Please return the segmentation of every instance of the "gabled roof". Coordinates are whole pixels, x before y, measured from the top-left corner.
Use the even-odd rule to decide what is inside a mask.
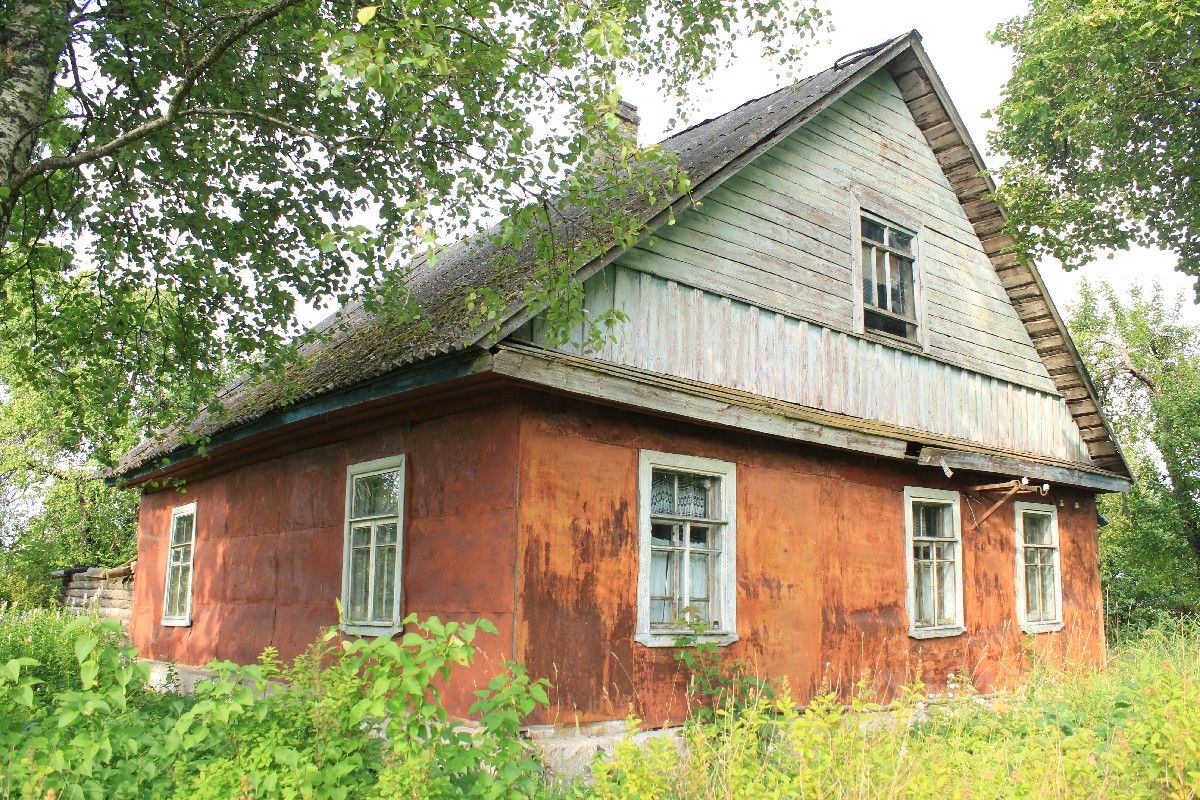
[[[1057,387],[1063,392],[1097,466],[1125,475],[1129,474],[1109,428],[1100,411],[1093,386],[1036,269],[1020,265],[1016,257],[1004,251],[1011,241],[1000,235],[1004,214],[987,195],[995,187],[982,176],[982,161],[929,62],[916,31],[860,52],[856,57],[678,133],[659,145],[678,154],[679,165],[689,175],[694,191],[649,205],[639,196],[630,210],[651,227],[704,194],[881,68],[887,68],[895,78],[918,125],[925,134]],[[535,267],[531,253],[517,252],[513,268],[497,270],[501,252],[488,231],[454,244],[438,254],[434,265],[422,258],[409,267],[409,287],[423,310],[419,318],[399,325],[386,323],[355,303],[318,325],[326,335],[301,350],[301,364],[290,369],[285,380],[294,388],[290,399],[280,384],[236,382],[219,396],[226,413],[207,410],[189,425],[145,441],[127,453],[114,470],[117,475],[153,471],[152,462],[174,455],[174,462],[193,454],[184,447],[189,436],[230,438],[243,428],[248,436],[262,426],[252,424],[290,403],[308,403],[329,394],[361,386],[420,361],[499,341],[541,310],[525,306],[521,295]],[[465,313],[467,293],[486,285],[510,304],[498,336],[489,328],[472,328]],[[578,211],[563,227],[565,240],[596,233]],[[585,279],[621,253],[617,246],[582,269],[578,277]]]

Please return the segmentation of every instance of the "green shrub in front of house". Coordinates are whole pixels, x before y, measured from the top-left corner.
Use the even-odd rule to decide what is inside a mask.
[[[86,620],[73,629],[72,657],[79,677],[76,685],[45,692],[40,675],[48,667],[29,655],[9,659],[0,667],[0,798],[139,798],[186,797],[190,800],[241,798],[350,798],[531,797],[541,791],[540,762],[520,736],[520,720],[546,699],[546,683],[532,680],[514,666],[477,692],[478,729],[468,732],[449,718],[441,704],[438,687],[454,666],[470,663],[478,631],[495,632],[488,622],[461,624],[431,619],[407,621],[411,629],[398,642],[387,638],[338,641],[333,630],[292,665],[282,665],[269,650],[254,666],[215,662],[216,680],[201,682],[192,696],[147,689],[148,668],[134,660],[134,650],[117,642],[119,627],[112,621]],[[10,621],[0,619],[0,638]]]
[[[461,798],[544,798],[550,800],[679,800],[796,798],[917,799],[934,798],[1194,798],[1200,796],[1200,627],[1155,630],[1116,649],[1106,669],[1061,670],[1038,665],[1023,689],[985,699],[963,690],[947,702],[927,703],[916,687],[885,707],[872,702],[864,692],[845,703],[828,694],[800,707],[783,684],[762,692],[746,675],[719,676],[720,664],[703,654],[692,665],[698,690],[716,705],[684,726],[681,748],[668,739],[621,742],[612,757],[597,759],[590,782],[562,786],[544,778],[538,756],[520,736],[521,719],[546,699],[546,685],[511,667],[478,693],[479,727],[468,732],[447,717],[437,688],[453,666],[471,661],[475,636],[492,626],[409,620],[409,631],[400,641],[326,638],[288,666],[267,651],[255,665],[215,664],[217,677],[189,696],[147,689],[145,668],[135,662],[114,622],[47,614],[0,618],[0,772],[0,798]],[[19,629],[41,662],[12,650]]]

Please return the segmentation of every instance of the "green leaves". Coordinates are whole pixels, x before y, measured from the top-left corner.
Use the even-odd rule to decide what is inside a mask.
[[[548,305],[571,304],[573,266],[606,243],[633,241],[638,222],[612,210],[632,194],[664,198],[659,182],[677,180],[670,163],[619,134],[612,115],[620,77],[659,86],[663,101],[682,113],[694,88],[749,39],[778,54],[786,72],[824,19],[806,0],[727,0],[690,4],[651,0],[615,5],[437,0],[415,4],[321,0],[237,0],[182,6],[150,0],[131,0],[68,17],[67,4],[46,6],[35,40],[65,39],[58,85],[42,115],[25,121],[37,140],[30,174],[0,181],[12,194],[0,206],[0,319],[8,352],[3,381],[52,389],[67,417],[82,419],[104,462],[130,438],[196,415],[232,371],[279,377],[298,366],[299,309],[322,310],[359,298],[388,321],[403,322],[421,314],[408,293],[406,265],[433,244],[444,244],[505,218],[518,220],[505,240],[519,249],[497,255],[497,274],[510,269],[525,246],[535,257],[527,282]],[[481,330],[494,330],[518,297],[494,292],[465,318]],[[590,249],[567,246],[549,223],[563,213],[591,220]],[[112,437],[100,409],[114,411],[122,435]],[[291,383],[284,377],[278,403],[287,403]],[[175,97],[172,115],[164,118],[164,97]]]
[[[1071,313],[1071,331],[1096,385],[1104,409],[1115,430],[1135,479],[1130,493],[1102,498],[1101,511],[1110,522],[1101,531],[1101,566],[1109,624],[1117,633],[1200,613],[1200,463],[1195,456],[1200,450],[1200,330],[1181,319],[1182,298],[1168,299],[1159,288],[1147,295],[1135,290],[1127,300],[1120,297],[1110,286],[1083,286],[1080,305]]]
[[[1055,256],[1069,268],[1090,261],[1098,249],[1123,249],[1135,244],[1167,249],[1178,255],[1178,270],[1200,276],[1200,213],[1195,188],[1200,177],[1196,105],[1200,98],[1200,7],[1181,0],[1035,0],[1029,14],[998,26],[992,39],[1012,48],[1017,59],[1001,105],[993,112],[997,125],[989,143],[1010,162],[1001,172],[1000,198],[1009,212],[1009,231],[1017,240],[1019,250]]]

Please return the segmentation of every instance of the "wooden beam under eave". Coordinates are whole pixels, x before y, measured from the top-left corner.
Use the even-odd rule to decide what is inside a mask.
[[[1121,492],[1129,490],[1129,482],[1119,476],[1045,464],[1021,457],[992,455],[941,448],[925,447],[918,457],[918,464],[960,470],[980,472],[996,475],[1025,477],[1036,480],[1075,486],[1110,492]]]
[[[1033,336],[1031,333],[1031,339],[1039,353],[1050,350],[1061,351],[1066,351],[1066,342],[1060,332],[1054,330],[1039,336]]]
[[[898,70],[892,72],[893,78],[906,101],[926,96],[935,92],[931,82],[927,79],[917,63],[912,62],[907,70],[902,71]]]

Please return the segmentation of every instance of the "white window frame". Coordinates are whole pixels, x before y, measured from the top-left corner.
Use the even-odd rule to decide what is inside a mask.
[[[1024,502],[1014,502],[1015,518],[1014,526],[1016,546],[1015,571],[1017,615],[1020,626],[1024,632],[1032,634],[1059,631],[1063,626],[1061,549],[1060,542],[1057,509],[1054,505]],[[1036,621],[1028,621],[1027,616],[1025,582],[1025,562],[1024,517],[1025,513],[1037,513],[1049,515],[1051,519],[1051,545],[1054,551],[1053,560],[1055,579],[1054,583],[1056,616],[1054,620]]]
[[[906,486],[904,492],[905,554],[906,576],[906,607],[909,623],[909,637],[920,639],[957,636],[965,632],[963,596],[965,553],[962,531],[959,493],[955,491]],[[955,622],[950,625],[916,627],[915,623],[916,597],[915,566],[913,552],[914,539],[913,506],[914,502],[931,502],[951,505],[957,556],[955,603]]]
[[[637,605],[636,642],[649,647],[674,647],[681,636],[691,636],[694,641],[726,645],[738,640],[736,616],[736,467],[734,463],[711,458],[646,450],[640,450],[639,462],[638,512],[639,518]],[[652,473],[655,468],[720,478],[721,506],[725,520],[721,551],[715,573],[716,588],[713,600],[720,610],[721,629],[696,634],[688,630],[672,631],[652,630],[650,610],[651,558],[651,501]]]
[[[403,587],[402,583],[405,534],[405,503],[407,480],[405,454],[348,465],[346,472],[343,548],[342,593],[341,599],[343,616],[350,610],[351,556],[351,519],[354,483],[354,478],[373,474],[398,471],[400,475],[399,485],[397,489],[397,531],[394,602],[391,620],[374,622],[342,619],[340,628],[346,633],[368,636],[393,635],[403,630]],[[368,574],[373,576],[373,568],[369,568]]]
[[[911,213],[886,197],[863,186],[854,186],[851,190],[851,259],[854,305],[854,329],[858,334],[887,343],[923,351],[928,349],[928,330],[924,291],[922,247],[925,236],[924,226]],[[915,338],[903,337],[865,327],[866,306],[862,295],[863,277],[861,220],[864,215],[914,234],[912,252],[913,272],[913,296],[916,331]]]
[[[192,602],[195,580],[195,550],[198,524],[196,501],[185,505],[173,507],[166,539],[164,589],[162,607],[161,625],[172,627],[187,627],[191,625]],[[177,518],[192,516],[191,538],[189,543],[188,582],[185,613],[181,616],[167,616],[167,609],[171,586],[171,561],[172,551],[177,545],[172,544]]]

